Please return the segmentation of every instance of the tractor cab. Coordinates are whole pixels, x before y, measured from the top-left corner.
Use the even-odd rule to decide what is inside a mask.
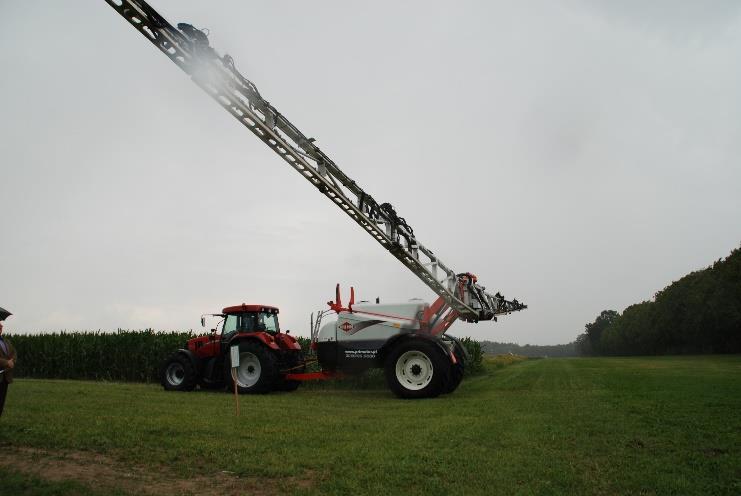
[[[278,317],[279,308],[261,305],[249,305],[244,304],[236,306],[228,307],[223,309],[224,319],[222,329],[222,342],[227,341],[236,333],[266,332],[272,335],[280,334],[280,329]]]
[[[275,350],[300,350],[300,346],[296,340],[287,333],[281,333],[278,317],[279,308],[262,305],[243,305],[224,308],[223,313],[224,318],[220,340],[222,352],[236,341],[250,338],[261,342],[265,345]]]
[[[211,329],[210,335],[193,338],[188,341],[187,348],[201,358],[206,358],[223,355],[232,342],[247,338],[255,339],[271,347],[284,348],[283,344],[285,340],[290,340],[288,348],[294,349],[293,338],[280,332],[278,316],[279,310],[275,307],[263,305],[251,305],[244,304],[224,308],[220,314],[204,314],[201,318],[201,324],[205,327],[207,316],[222,318],[216,327]]]

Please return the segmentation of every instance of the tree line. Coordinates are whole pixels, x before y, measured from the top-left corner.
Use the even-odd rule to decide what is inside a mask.
[[[586,355],[647,355],[672,354],[741,353],[741,249],[736,248],[726,259],[720,259],[711,266],[689,274],[674,282],[656,294],[654,299],[629,306],[621,314],[614,310],[603,310],[593,322],[586,324],[584,333],[577,337],[576,346],[580,353]]]

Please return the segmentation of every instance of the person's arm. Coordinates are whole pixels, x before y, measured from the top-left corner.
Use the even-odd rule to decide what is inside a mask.
[[[9,353],[10,358],[0,358],[0,368],[6,369],[7,368],[14,368],[17,355],[15,349],[11,344],[6,341],[6,345]]]

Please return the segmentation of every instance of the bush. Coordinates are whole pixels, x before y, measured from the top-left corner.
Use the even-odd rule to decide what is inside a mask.
[[[468,361],[466,362],[465,375],[466,376],[474,375],[483,371],[483,350],[480,342],[476,341],[469,337],[466,337],[459,340],[467,352],[468,354]]]

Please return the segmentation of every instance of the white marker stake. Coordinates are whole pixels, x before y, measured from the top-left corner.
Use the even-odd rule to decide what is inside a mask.
[[[237,374],[237,369],[239,366],[239,361],[240,357],[238,344],[230,347],[231,359],[232,371],[232,375],[234,386],[234,390],[236,410],[236,416],[240,416],[239,399],[238,393]]]

